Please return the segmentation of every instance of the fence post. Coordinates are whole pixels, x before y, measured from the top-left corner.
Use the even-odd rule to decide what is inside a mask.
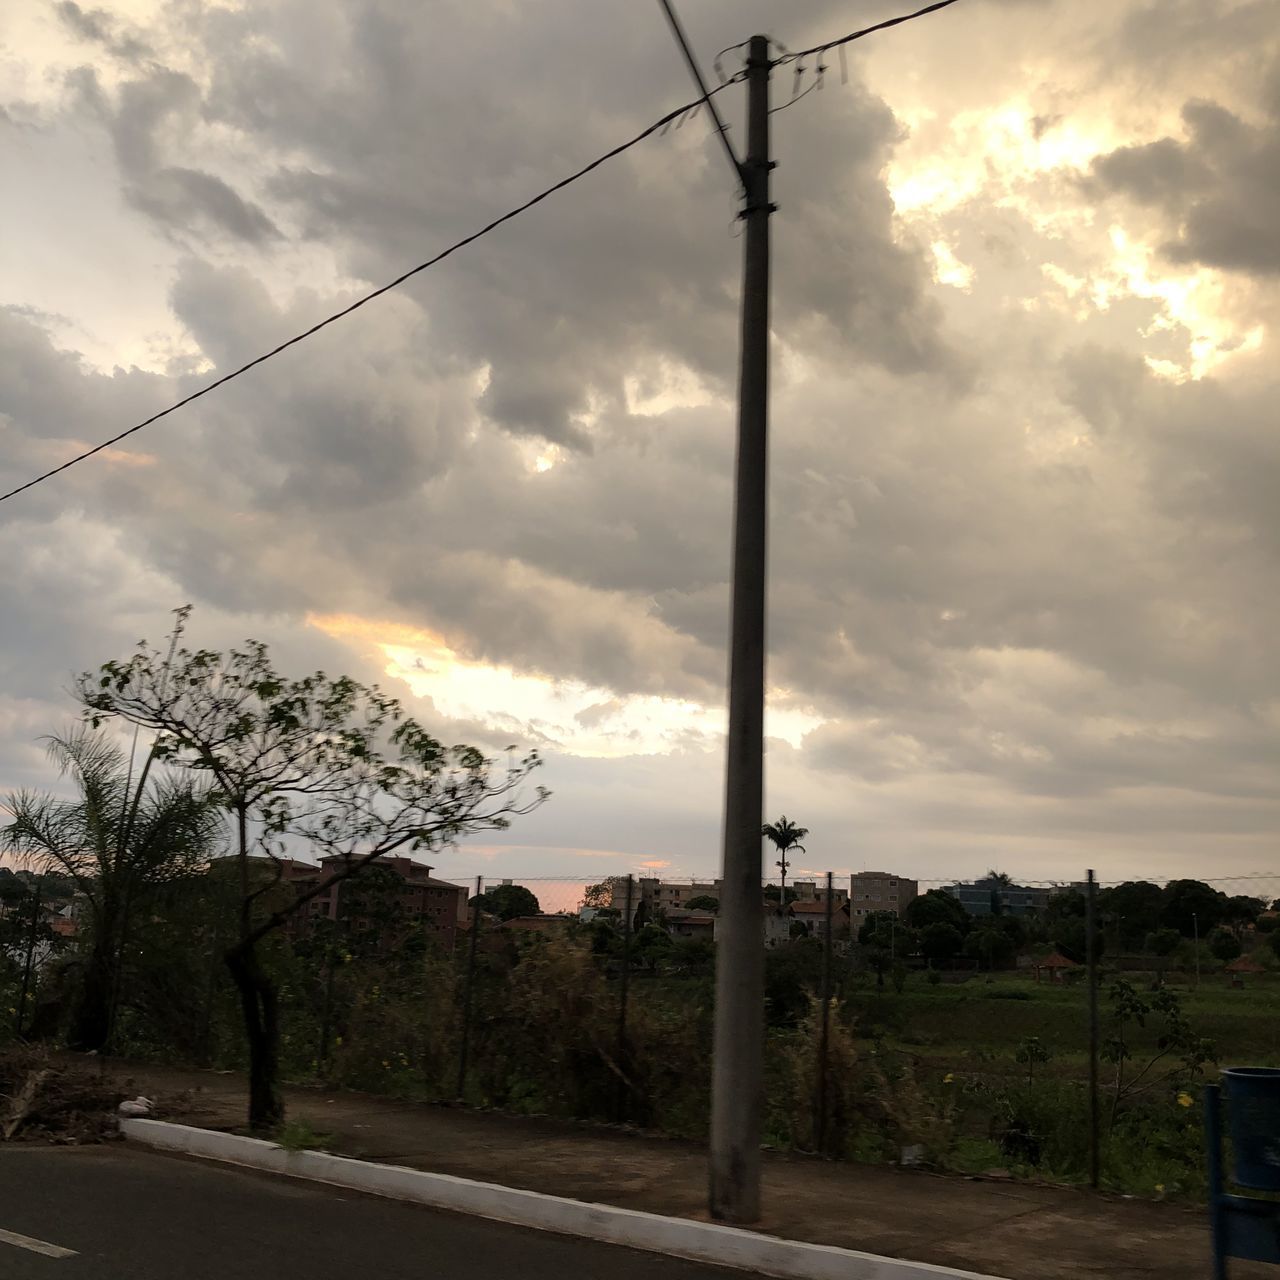
[[[221,958],[219,952],[219,920],[215,913],[211,935],[209,968],[201,1018],[201,1065],[211,1066],[213,1061],[212,1044],[212,1022],[217,983],[218,969]]]
[[[471,933],[467,968],[464,989],[464,1002],[457,1079],[456,1097],[460,1100],[464,1097],[468,1059],[473,1000],[473,994],[481,911],[480,897],[482,893],[483,877],[476,876],[475,897],[472,904]]]
[[[37,879],[33,889],[32,908],[28,940],[19,997],[17,1003],[15,1025],[15,1037],[22,1039],[25,1014],[25,1009],[34,966],[34,953],[38,930],[42,887],[41,882]]]
[[[1220,1088],[1216,1083],[1204,1086],[1203,1098],[1207,1161],[1208,1198],[1210,1214],[1212,1261],[1212,1280],[1227,1280],[1227,1254],[1228,1242],[1223,1199],[1224,1193],[1222,1164],[1223,1150],[1221,1131],[1221,1099]]]
[[[323,1073],[327,1068],[331,1037],[331,1026],[335,992],[336,959],[332,943],[329,950],[322,1007],[318,1059],[320,1069]]]
[[[1094,869],[1087,872],[1085,933],[1088,988],[1089,1052],[1089,1109],[1090,1127],[1089,1146],[1091,1187],[1096,1190],[1100,1183],[1100,1154],[1098,1073],[1099,1059],[1099,1039],[1097,949],[1095,937],[1096,917],[1096,881]]]
[[[619,1070],[625,1073],[628,1055],[626,1033],[629,990],[630,958],[632,930],[634,877],[628,873],[626,885],[623,933],[622,967],[620,978],[619,1005],[619,1017],[616,1052]],[[620,1123],[625,1120],[627,1081],[620,1076],[617,1082],[615,1110],[616,1120]]]
[[[828,1065],[831,988],[831,970],[834,941],[833,932],[833,873],[829,871],[826,876],[825,920],[821,981],[821,1013],[818,1061],[817,1102],[815,1125],[815,1145],[817,1152],[825,1154],[826,1149]]]

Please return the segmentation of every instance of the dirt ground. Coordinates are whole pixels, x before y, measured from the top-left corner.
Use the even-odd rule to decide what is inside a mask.
[[[764,1168],[765,1219],[758,1229],[781,1236],[951,1266],[1010,1280],[1147,1280],[1200,1280],[1209,1273],[1207,1222],[1202,1211],[1074,1190],[855,1165],[769,1153]],[[396,1101],[346,1091],[287,1090],[289,1114],[332,1138],[328,1148],[341,1154],[667,1215],[705,1218],[706,1153],[692,1144],[598,1127]],[[240,1128],[244,1122],[246,1097],[243,1079],[232,1075],[124,1063],[113,1069],[137,1091],[159,1099],[163,1117],[211,1128]],[[1273,1270],[1250,1264],[1233,1264],[1232,1280],[1270,1280]]]

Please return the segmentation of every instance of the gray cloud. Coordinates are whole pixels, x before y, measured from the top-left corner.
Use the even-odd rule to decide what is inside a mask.
[[[114,56],[133,63],[151,55],[153,50],[137,31],[132,29],[121,29],[121,25],[109,11],[102,9],[86,9],[72,0],[60,0],[53,7],[56,14],[69,30],[82,40],[97,44]]]
[[[1280,272],[1280,111],[1280,66],[1272,70],[1263,98],[1267,122],[1255,126],[1213,101],[1189,100],[1182,111],[1186,141],[1169,138],[1119,149],[1093,163],[1093,177],[1103,190],[1123,194],[1165,214],[1177,230],[1163,248],[1171,260],[1272,275]]]
[[[1141,356],[1183,352],[1195,334],[1161,321],[1160,300],[1129,295],[1082,315],[1049,303],[1041,263],[1077,264],[1030,218],[980,192],[944,228],[977,277],[968,294],[932,284],[925,250],[896,221],[884,173],[904,133],[889,107],[863,86],[856,57],[852,76],[778,116],[771,673],[784,701],[827,721],[798,748],[770,743],[771,799],[903,859],[1024,852],[1030,860],[1083,856],[1073,842],[1113,843],[1136,862],[1161,843],[1184,859],[1217,840],[1247,856],[1273,833],[1278,529],[1266,480],[1275,473],[1274,376],[1259,357],[1241,356],[1240,375],[1176,385],[1155,377]],[[720,703],[724,691],[739,253],[724,162],[701,119],[650,143],[346,322],[0,512],[6,598],[33,602],[6,632],[4,722],[17,742],[58,707],[64,674],[160,635],[172,605],[194,599],[202,641],[261,635],[290,663],[380,672],[380,653],[349,650],[304,623],[308,613],[347,613],[434,630],[465,656],[612,691],[577,719],[598,726],[629,693]],[[108,125],[125,196],[188,251],[170,284],[174,323],[222,373],[348,301],[359,285],[298,287],[270,271],[273,228],[300,228],[299,252],[328,255],[353,281],[380,280],[437,250],[689,95],[680,66],[655,15],[558,3],[507,28],[473,4],[416,9],[389,1],[336,8],[174,12],[203,70],[128,69],[118,90],[82,75],[79,103]],[[198,386],[213,374],[98,373],[52,343],[41,315],[0,311],[0,471],[15,482]],[[695,870],[714,866],[720,778],[717,759],[690,749],[670,759],[555,760],[546,781],[561,794],[518,838],[537,843],[686,854]],[[1193,108],[1186,137],[1119,150],[1100,163],[1095,182],[1187,227],[1179,243],[1210,253],[1194,210],[1233,201],[1249,157],[1267,156],[1264,126]],[[698,47],[718,49],[767,13],[764,3],[695,11]],[[453,724],[422,702],[440,732],[498,745],[493,724]],[[807,15],[815,38],[849,20],[834,3]],[[564,446],[545,474],[530,465],[546,441]],[[817,857],[841,866],[849,851],[831,834]]]
[[[80,68],[69,77],[69,84],[84,107],[108,128],[122,176],[125,198],[168,231],[189,233],[205,225],[248,244],[261,244],[279,237],[280,231],[259,205],[243,197],[225,179],[202,170],[165,162],[164,133],[190,131],[199,120],[201,94],[194,80],[184,73],[152,64],[122,86],[114,100],[102,87],[92,67]]]

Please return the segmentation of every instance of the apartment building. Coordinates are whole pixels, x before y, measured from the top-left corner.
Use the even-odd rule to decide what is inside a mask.
[[[412,920],[424,922],[429,933],[445,947],[453,946],[459,925],[467,920],[467,888],[432,877],[432,867],[404,856],[387,856],[377,860],[375,866],[392,872],[399,877],[401,902],[406,915]],[[318,864],[287,858],[275,860],[253,855],[249,861],[254,881],[276,879],[299,894],[309,891],[342,865],[342,859],[336,856],[325,858]],[[295,938],[304,933],[310,922],[320,919],[338,920],[344,892],[358,893],[361,880],[357,877],[333,884],[309,899],[286,923],[286,931]],[[221,875],[235,875],[237,859],[231,856],[213,860],[209,871]]]
[[[994,914],[1027,915],[1042,912],[1046,909],[1050,897],[1057,889],[1044,886],[1024,886],[995,877],[988,877],[971,882],[962,882],[947,886],[945,891],[958,899],[969,915],[982,916]]]
[[[639,877],[633,885],[634,904],[644,903],[651,913],[661,910],[684,909],[690,900],[706,895],[719,901],[722,881],[703,882],[691,881],[664,881],[655,877]],[[620,909],[625,905],[626,888],[625,879],[618,879],[612,883],[611,905]]]
[[[918,882],[893,873],[882,871],[865,871],[851,875],[849,896],[852,918],[856,920],[875,912],[891,911],[899,917],[907,906],[918,894]]]
[[[788,883],[788,890],[795,893],[795,901],[806,903],[826,903],[826,881],[795,880]],[[850,898],[850,892],[842,886],[833,884],[832,895],[833,901],[838,907],[848,902]]]

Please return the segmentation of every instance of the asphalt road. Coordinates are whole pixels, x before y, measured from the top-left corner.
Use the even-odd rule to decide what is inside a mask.
[[[50,1148],[7,1145],[0,1149],[0,1276],[7,1280],[325,1280],[473,1280],[517,1275],[523,1280],[591,1280],[740,1280],[742,1273],[450,1214],[312,1184],[113,1145],[84,1148]],[[15,1236],[75,1254],[53,1258],[15,1242]]]

